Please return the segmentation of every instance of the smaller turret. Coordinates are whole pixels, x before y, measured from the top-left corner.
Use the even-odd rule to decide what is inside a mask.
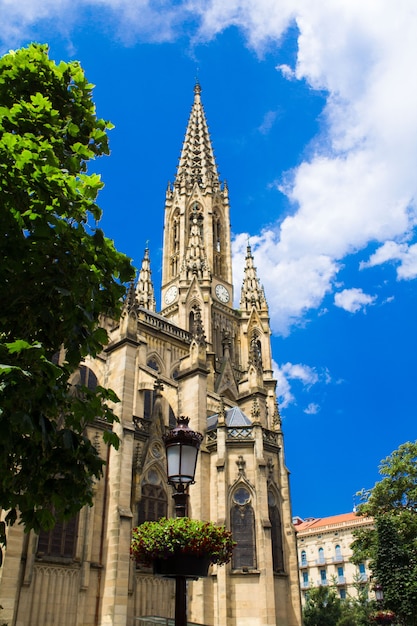
[[[148,247],[146,247],[135,291],[135,299],[139,307],[145,308],[151,311],[155,312],[156,308],[156,303],[154,295],[154,289],[151,277],[149,251]]]
[[[256,268],[254,265],[254,260],[249,242],[248,241],[245,267],[244,272],[244,276],[241,293],[240,308],[244,311],[251,311],[254,306],[259,311],[268,311],[268,307],[263,288],[257,276]]]

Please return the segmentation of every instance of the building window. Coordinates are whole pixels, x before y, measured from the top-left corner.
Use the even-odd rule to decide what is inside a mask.
[[[321,569],[320,572],[320,584],[322,585],[326,585],[327,583],[327,574],[325,569]]]
[[[335,557],[337,561],[338,561],[342,560],[342,556],[341,549],[340,545],[336,545],[335,548]]]
[[[154,404],[156,395],[154,390],[144,390],[143,395],[144,404],[143,405],[143,417],[146,419],[151,419]]]
[[[345,590],[344,588],[339,590],[339,595],[340,599],[344,600],[345,598],[346,600],[346,588]]]
[[[39,535],[37,552],[37,556],[42,557],[56,557],[73,559],[75,555],[78,526],[78,515],[67,521],[57,522],[54,528],[49,531],[41,531]]]
[[[80,374],[80,381],[82,385],[86,386],[90,390],[95,390],[98,384],[97,378],[93,371],[87,367],[83,365],[79,366]]]
[[[308,572],[303,572],[303,585],[304,587],[308,585]]]
[[[237,543],[233,553],[232,564],[232,569],[254,569],[256,565],[255,540],[255,523],[254,512],[250,502],[250,495],[248,490],[244,488],[239,488],[234,495],[234,504],[231,511],[231,530],[234,538]]]
[[[301,566],[303,567],[307,567],[307,557],[306,552],[307,551],[303,550],[301,552]]]
[[[364,563],[360,563],[359,566],[359,582],[363,582],[362,583],[367,581],[367,577],[366,568]]]
[[[273,571],[280,573],[284,572],[284,559],[282,535],[282,527],[281,518],[274,493],[270,490],[268,493],[268,506],[269,518],[271,525],[271,539],[272,547],[273,567]]]
[[[142,485],[141,496],[138,511],[138,525],[146,521],[156,521],[167,515],[167,499],[165,491],[161,484],[161,479],[158,473],[154,470],[149,470],[147,478],[147,482]]]
[[[159,366],[155,358],[150,358],[147,362],[147,366],[156,371],[157,371],[159,374],[160,370]]]
[[[318,550],[318,562],[322,564],[323,563],[325,563],[324,552],[324,550],[321,546]]]

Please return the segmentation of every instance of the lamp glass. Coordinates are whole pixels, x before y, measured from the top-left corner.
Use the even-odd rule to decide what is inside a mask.
[[[382,588],[379,586],[375,586],[375,596],[377,600],[378,601],[382,601],[384,596]]]
[[[198,451],[196,447],[192,445],[187,445],[182,442],[167,446],[167,461],[168,481],[175,483],[181,483],[188,484],[194,481],[195,470]]]

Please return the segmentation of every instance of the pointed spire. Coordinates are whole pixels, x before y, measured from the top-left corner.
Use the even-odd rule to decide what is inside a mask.
[[[201,102],[201,86],[197,80],[194,89],[194,101],[189,119],[174,186],[192,188],[196,182],[202,190],[208,187],[216,188],[220,188],[220,182],[210,137],[203,106]]]
[[[134,308],[135,302],[135,296],[134,277],[130,282],[127,290],[126,295],[123,306],[123,309],[128,311],[129,312]]]
[[[250,311],[254,307],[258,310],[268,310],[263,287],[262,287],[258,278],[256,268],[254,265],[254,260],[249,242],[248,241],[244,273],[244,277],[241,294],[240,307],[243,310]]]
[[[139,275],[138,282],[136,286],[135,297],[138,306],[145,308],[151,311],[156,311],[156,303],[154,295],[154,290],[151,275],[149,251],[148,247],[146,247]]]

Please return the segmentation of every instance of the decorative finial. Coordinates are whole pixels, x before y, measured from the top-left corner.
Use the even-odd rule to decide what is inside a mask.
[[[194,94],[196,95],[200,95],[201,93],[201,86],[198,79],[198,76],[196,76],[194,90]]]

